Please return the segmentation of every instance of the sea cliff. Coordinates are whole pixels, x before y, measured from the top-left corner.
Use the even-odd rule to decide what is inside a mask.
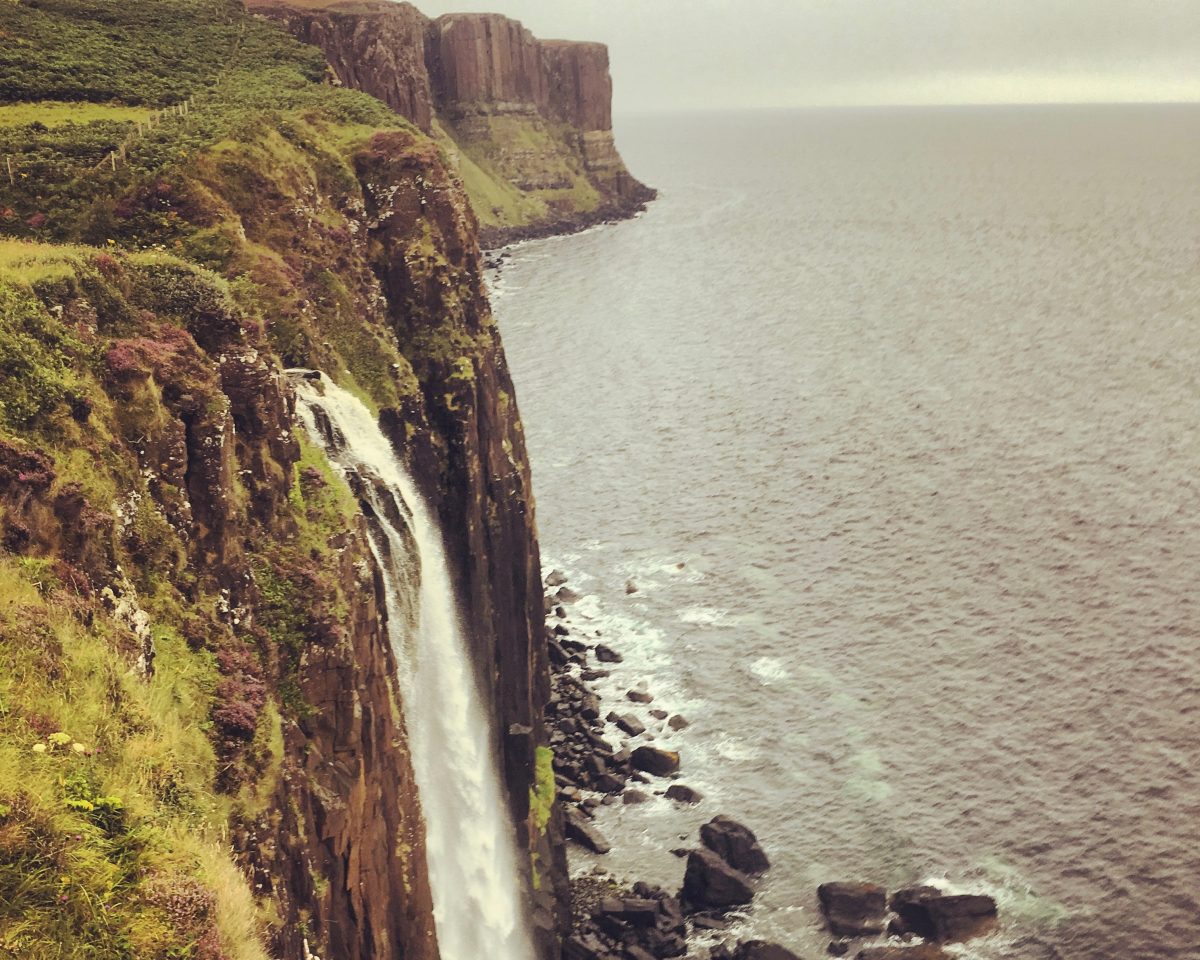
[[[430,20],[409,4],[372,0],[323,3],[249,0],[255,13],[281,22],[297,38],[322,48],[339,83],[376,96],[442,144],[464,184],[481,224],[480,240],[485,247],[530,237],[572,231],[601,221],[631,216],[654,197],[654,191],[632,178],[615,147],[611,116],[612,83],[606,46],[597,43],[540,40],[518,22],[497,14],[452,14]]]
[[[538,954],[557,957],[567,911],[565,857],[542,711],[549,697],[535,509],[516,398],[481,280],[479,240],[570,226],[635,209],[632,182],[611,150],[603,47],[538,43],[511,21],[487,17],[427,21],[409,7],[251,16],[234,0],[61,0],[0,5],[0,29],[10,44],[0,61],[0,151],[6,158],[0,213],[0,721],[0,953],[16,957],[437,958],[422,814],[378,567],[357,496],[297,427],[287,368],[319,368],[374,410],[440,521],[522,855],[516,878],[530,903]],[[532,164],[500,149],[484,128],[537,132],[573,185],[504,178]],[[472,60],[461,53],[462,37],[503,24],[492,56]],[[482,184],[520,202],[492,210],[488,235],[476,214]],[[557,190],[588,199],[556,206]]]

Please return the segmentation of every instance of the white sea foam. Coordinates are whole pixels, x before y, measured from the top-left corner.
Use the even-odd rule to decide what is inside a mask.
[[[693,625],[712,625],[721,621],[727,614],[727,610],[711,607],[688,607],[679,611],[678,618],[682,623]]]
[[[790,673],[778,657],[762,656],[753,661],[749,666],[749,671],[765,685],[783,682],[790,677]]]

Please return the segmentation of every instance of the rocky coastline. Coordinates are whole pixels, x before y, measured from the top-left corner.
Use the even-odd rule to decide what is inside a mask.
[[[576,234],[600,225],[616,223],[633,218],[644,212],[649,204],[657,198],[657,191],[638,183],[628,196],[611,202],[596,210],[567,214],[550,221],[517,226],[480,227],[479,242],[482,250],[491,252],[491,256],[502,247],[526,241]],[[495,266],[494,260],[490,260],[487,266]]]
[[[558,569],[545,577],[546,650],[551,672],[551,695],[545,711],[557,796],[562,807],[567,840],[598,856],[608,855],[614,845],[595,823],[596,812],[605,805],[644,803],[657,793],[684,807],[701,802],[702,795],[680,779],[685,766],[682,752],[655,745],[656,735],[687,729],[688,719],[655,706],[654,693],[641,684],[627,691],[621,704],[605,703],[595,685],[625,658],[610,638],[599,639],[599,630],[586,634],[572,623],[570,608],[582,598]],[[752,906],[758,882],[770,869],[769,857],[750,828],[722,814],[698,826],[699,845],[668,852],[686,861],[679,888],[673,892],[645,882],[613,877],[602,867],[571,877],[571,930],[563,945],[563,960],[634,960],[694,956],[718,960],[800,960],[789,948],[759,940],[737,940],[737,923]],[[943,946],[987,934],[998,927],[997,905],[990,896],[948,893],[934,886],[911,887],[891,893],[872,883],[829,882],[817,888],[814,899],[828,935],[827,954],[867,960],[951,960]]]

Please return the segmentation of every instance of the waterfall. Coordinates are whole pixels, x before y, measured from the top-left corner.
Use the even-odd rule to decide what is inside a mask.
[[[389,639],[397,662],[413,764],[426,825],[428,863],[438,941],[442,960],[529,960],[533,956],[517,870],[513,831],[498,777],[491,726],[479,698],[451,586],[441,534],[420,494],[370,412],[359,400],[324,377],[300,370],[294,380],[301,423],[356,492],[369,522],[372,551],[385,576]]]

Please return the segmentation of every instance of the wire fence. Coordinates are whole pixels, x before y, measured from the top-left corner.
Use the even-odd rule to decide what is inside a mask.
[[[10,186],[16,186],[18,180],[31,178],[67,180],[107,169],[114,173],[129,160],[130,151],[142,140],[167,123],[178,121],[186,124],[196,106],[196,95],[183,101],[152,112],[145,120],[133,121],[133,128],[125,138],[113,148],[56,157],[34,156],[10,153],[5,155],[3,170],[0,177],[6,176]],[[247,27],[243,21],[226,65],[209,86],[209,91],[215,90],[228,72],[237,62]]]

